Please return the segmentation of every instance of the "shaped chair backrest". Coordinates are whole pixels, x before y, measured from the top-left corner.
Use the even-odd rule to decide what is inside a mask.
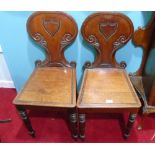
[[[109,66],[113,66],[117,67],[120,66],[125,68],[126,66],[125,62],[118,64],[115,59],[115,55],[116,51],[127,43],[131,38],[134,31],[133,25],[131,21],[128,17],[124,15],[119,13],[107,12],[101,12],[90,15],[86,20],[85,20],[82,26],[81,31],[83,38],[97,50],[97,54],[95,62],[91,65],[92,64],[85,64],[90,67]]]
[[[29,34],[32,38],[35,41],[45,49],[46,53],[46,58],[42,63],[39,59],[36,64],[38,66],[43,66],[41,67],[48,66],[66,66],[70,67],[70,63],[66,61],[65,57],[64,56],[64,49],[75,40],[78,31],[77,26],[73,18],[70,16],[64,13],[60,12],[37,12],[30,16],[28,20],[27,25],[27,29]]]
[[[155,13],[153,13],[153,15],[150,21],[146,27],[139,27],[138,30],[136,30],[133,36],[133,41],[137,47],[139,47],[138,46],[143,48],[143,52],[141,64],[139,68],[134,74],[134,75],[143,77],[142,78],[142,80],[143,86],[147,100],[149,105],[155,105],[155,94],[154,96],[155,88]]]
[[[155,40],[154,42],[155,34],[155,13],[154,13],[150,21],[147,26],[142,28],[143,27],[139,27],[138,30],[136,30],[133,36],[133,41],[135,45],[135,46],[139,47],[138,46],[143,48],[143,52],[141,64],[139,68],[136,73],[133,74],[143,76],[146,74],[145,71],[147,67],[148,69],[147,61],[149,65],[150,63],[150,68],[154,68],[153,60],[151,63],[151,60],[149,56],[150,52],[152,48],[155,48]]]

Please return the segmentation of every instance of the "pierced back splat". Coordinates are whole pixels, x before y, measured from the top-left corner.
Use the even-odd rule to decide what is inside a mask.
[[[126,16],[122,14],[118,13],[103,12],[99,12],[91,15],[85,20],[82,26],[81,31],[83,38],[97,50],[97,54],[95,62],[93,63],[91,67],[97,67],[105,65],[119,66],[124,64],[117,64],[116,60],[115,59],[115,54],[117,50],[123,46],[130,40],[134,30],[133,25],[130,19]]]
[[[73,18],[70,16],[64,13],[60,12],[37,12],[30,16],[28,20],[27,25],[27,29],[29,34],[32,38],[35,41],[45,49],[46,53],[46,58],[42,63],[39,59],[39,61],[37,61],[37,66],[42,66],[40,67],[49,66],[66,66],[70,67],[70,65],[66,60],[64,56],[64,49],[75,40],[78,31],[77,26]]]

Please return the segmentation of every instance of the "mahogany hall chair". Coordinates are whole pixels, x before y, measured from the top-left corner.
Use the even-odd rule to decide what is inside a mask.
[[[74,61],[70,63],[65,59],[64,55],[64,51],[66,47],[72,43],[75,39],[78,31],[76,23],[72,17],[62,12],[36,12],[30,16],[27,22],[27,29],[28,33],[33,40],[41,46],[43,47],[46,53],[46,58],[44,61],[38,60],[36,62],[36,67],[29,79],[23,88],[16,97],[13,102],[16,106],[31,136],[35,136],[35,132],[33,129],[28,116],[25,109],[40,110],[47,110],[67,112],[69,115],[71,125],[71,129],[72,135],[75,139],[77,136],[77,116],[75,108],[76,106],[76,65]]]
[[[142,47],[143,51],[143,54],[141,64],[139,68],[135,73],[131,74],[130,78],[136,90],[138,95],[141,100],[143,105],[142,108],[142,120],[140,125],[138,128],[138,129],[142,129],[143,123],[145,116],[146,116],[151,113],[155,113],[155,69],[155,50],[154,52],[155,46],[155,12],[154,12],[150,21],[147,26],[142,28],[140,26],[135,32],[133,36],[133,41],[135,45],[135,46],[139,46]]]
[[[84,39],[89,44],[95,48],[97,53],[96,55],[96,59],[93,63],[87,62],[84,67],[84,74],[79,94],[77,103],[79,119],[79,133],[81,138],[85,138],[85,121],[86,113],[121,113],[128,112],[130,113],[128,122],[127,127],[124,134],[124,138],[128,138],[131,129],[136,117],[137,112],[141,106],[141,104],[131,83],[127,73],[125,70],[126,64],[125,62],[118,63],[115,59],[115,54],[118,49],[122,47],[130,40],[132,35],[134,31],[133,25],[130,19],[126,16],[122,14],[118,13],[103,12],[99,12],[91,15],[87,17],[83,24],[81,28],[81,32]]]

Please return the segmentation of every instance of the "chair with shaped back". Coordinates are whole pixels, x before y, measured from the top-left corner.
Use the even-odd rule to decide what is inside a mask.
[[[150,21],[147,26],[142,28],[140,26],[135,32],[133,36],[133,41],[136,47],[142,47],[143,51],[142,59],[141,64],[139,68],[135,73],[131,74],[130,78],[143,104],[142,109],[142,113],[143,115],[141,124],[138,129],[142,129],[144,117],[151,113],[155,113],[155,70],[154,72],[155,64],[155,38],[155,14],[154,12]]]
[[[133,25],[131,21],[128,17],[124,15],[119,13],[109,12],[99,12],[93,14],[86,18],[81,28],[81,32],[84,39],[89,44],[95,48],[97,53],[96,56],[96,60],[92,63],[86,61],[84,68],[84,73],[82,82],[78,98],[77,104],[79,116],[79,133],[81,138],[85,138],[85,129],[86,113],[121,113],[128,112],[130,113],[128,122],[127,127],[124,134],[124,138],[128,138],[131,129],[137,113],[141,105],[141,104],[133,87],[128,76],[127,72],[125,70],[126,64],[123,60],[120,64],[116,61],[115,56],[116,51],[125,45],[131,38],[133,34],[134,30]]]
[[[35,136],[35,133],[33,129],[26,111],[26,109],[38,110],[36,109],[42,110],[63,111],[68,113],[69,115],[71,126],[71,130],[73,137],[77,138],[77,121],[76,108],[75,110],[76,104],[76,65],[74,61],[70,63],[65,59],[64,55],[64,51],[66,47],[72,43],[75,39],[78,31],[76,23],[72,17],[62,12],[45,12],[37,12],[30,16],[27,22],[27,29],[29,34],[32,39],[42,47],[43,47],[46,53],[46,58],[44,61],[38,60],[36,62],[36,67],[29,79],[23,88],[16,97],[13,102],[16,106],[31,136]]]

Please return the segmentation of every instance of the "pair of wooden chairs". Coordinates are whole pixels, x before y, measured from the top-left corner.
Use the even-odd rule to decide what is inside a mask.
[[[120,13],[100,12],[89,16],[84,22],[81,29],[82,35],[85,40],[97,50],[96,60],[92,63],[86,61],[84,68],[84,74],[79,94],[77,96],[76,83],[76,66],[75,62],[68,62],[64,56],[64,49],[74,41],[77,35],[78,31],[77,25],[71,16],[61,12],[37,12],[30,17],[27,23],[27,29],[29,34],[32,38],[35,41],[45,49],[46,53],[46,59],[43,61],[40,60],[36,61],[36,67],[28,81],[21,91],[18,94],[14,101],[15,104],[31,136],[35,136],[35,132],[33,129],[25,109],[49,109],[55,111],[64,111],[68,113],[71,127],[72,136],[76,138],[79,136],[84,139],[85,135],[85,129],[86,113],[96,113],[113,112],[118,113],[129,112],[130,114],[127,127],[124,133],[124,137],[127,138],[128,136],[141,104],[138,98],[127,74],[125,70],[126,64],[125,62],[118,63],[115,59],[115,55],[116,51],[127,43],[131,39],[134,29],[131,20],[126,16]]]

